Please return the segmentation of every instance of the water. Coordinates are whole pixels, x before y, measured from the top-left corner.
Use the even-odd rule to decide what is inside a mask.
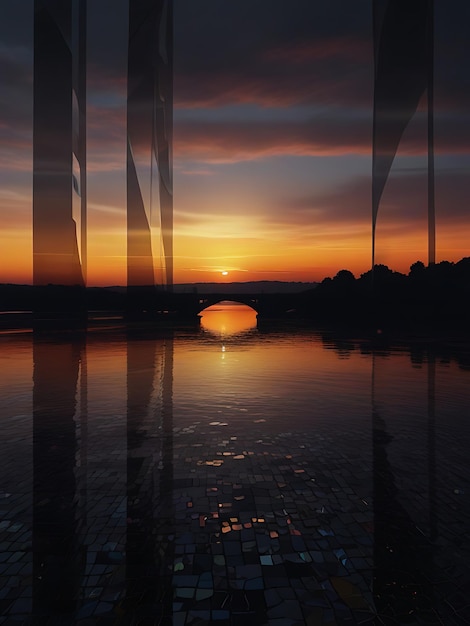
[[[30,334],[4,334],[0,339],[0,547],[0,624],[95,624],[469,624],[467,592],[470,581],[468,529],[470,513],[468,452],[470,377],[468,351],[422,343],[387,346],[364,339],[339,339],[332,334],[312,331],[258,332],[253,311],[225,304],[205,313],[199,331],[177,331],[170,336],[126,335],[122,331],[90,332],[86,338],[34,337]]]

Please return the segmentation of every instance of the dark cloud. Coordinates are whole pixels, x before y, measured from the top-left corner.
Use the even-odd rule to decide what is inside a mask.
[[[370,11],[364,11],[365,6],[347,4],[338,1],[319,3],[298,0],[292,3],[276,0],[270,1],[268,11],[264,2],[217,3],[207,1],[200,3],[182,2],[176,4],[175,19],[175,101],[178,106],[215,106],[230,102],[256,102],[266,105],[276,104],[282,106],[302,102],[338,102],[348,93],[352,97],[351,85],[359,85],[359,93],[369,84],[372,70],[371,59],[371,42],[367,35],[370,19]]]
[[[0,32],[0,41],[7,46],[14,48],[19,46],[32,48],[33,38],[33,30],[34,0],[19,0],[15,2],[3,2],[1,9]]]
[[[352,3],[341,0],[331,0],[327,2],[313,2],[309,0],[270,0],[268,4],[263,0],[239,0],[235,2],[221,2],[217,0],[178,0],[175,4],[175,41],[176,61],[179,67],[196,70],[200,68],[203,62],[208,64],[208,69],[212,70],[226,66],[232,67],[239,63],[240,67],[246,67],[260,51],[316,41],[329,39],[333,31],[336,36],[356,36],[365,37],[370,30],[371,11],[368,1]]]
[[[291,154],[298,155],[323,155],[328,156],[350,154],[371,155],[372,117],[366,114],[359,115],[351,111],[337,110],[331,113],[324,113],[307,120],[278,122],[270,120],[263,123],[257,120],[208,122],[184,120],[175,124],[175,157],[210,162],[231,162]],[[436,119],[436,154],[470,153],[470,115],[462,116],[441,116]],[[411,155],[417,155],[426,153],[426,115],[418,114],[407,131],[400,146],[400,152]]]
[[[470,42],[469,35],[470,13],[470,3],[466,0],[446,0],[446,2],[435,2],[435,51],[434,55],[435,63],[436,103],[448,108],[468,111],[470,104],[470,73],[467,69],[470,65]]]
[[[182,108],[189,107],[214,107],[228,104],[253,102],[266,106],[277,106],[284,107],[294,104],[338,104],[363,105],[371,102],[372,94],[372,67],[370,62],[356,63],[352,56],[348,56],[347,48],[342,50],[343,60],[339,56],[338,49],[333,58],[328,61],[321,55],[315,58],[307,58],[302,62],[288,63],[289,54],[307,54],[306,48],[301,50],[281,49],[272,50],[261,58],[253,60],[251,65],[244,67],[227,67],[210,72],[205,68],[187,73],[177,72],[175,76],[175,105]],[[347,47],[350,43],[346,41],[342,44]]]
[[[0,24],[0,127],[19,126],[18,130],[31,125],[32,105],[33,60],[33,0],[23,0],[19,2],[6,2],[2,4]],[[0,142],[5,138],[2,132]]]
[[[116,92],[121,93],[127,87],[127,47],[128,25],[128,0],[99,0],[99,2],[88,2],[87,36],[88,74],[87,78],[89,89],[108,93],[110,98]]]
[[[264,217],[268,220],[288,224],[292,223],[308,225],[334,222],[345,227],[355,224],[371,224],[371,177],[357,177],[326,193],[315,193],[304,195],[279,197],[270,214]],[[392,222],[395,232],[403,232],[410,228],[420,225],[426,220],[427,202],[427,172],[422,170],[410,173],[393,175],[386,188],[379,211],[378,226],[388,222],[388,231]],[[468,224],[470,205],[470,185],[466,171],[436,171],[436,212],[438,223]]]
[[[275,121],[262,122],[256,121],[200,123],[180,122],[175,126],[174,147],[176,157],[191,158],[209,162],[233,162],[288,154],[305,155],[358,153],[370,153],[371,121],[319,116],[318,118],[306,121],[289,121],[281,124]]]
[[[256,102],[265,106],[287,106],[295,103],[334,104],[342,106],[371,107],[373,68],[371,15],[370,1],[349,2],[342,0],[331,0],[327,2],[272,0],[267,4],[261,1],[241,0],[231,3],[214,0],[181,0],[175,3],[175,103],[181,107],[213,107],[232,102]],[[436,106],[465,110],[470,104],[470,80],[467,68],[470,61],[467,28],[470,18],[470,4],[464,0],[451,0],[436,10],[435,80],[436,84]]]
[[[0,43],[0,126],[7,127],[17,126],[18,130],[26,125],[30,127],[32,112],[32,89],[33,83],[32,60],[32,50],[25,46],[10,46]]]

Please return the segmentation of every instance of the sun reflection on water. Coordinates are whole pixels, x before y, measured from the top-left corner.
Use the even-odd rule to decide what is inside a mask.
[[[202,312],[201,323],[202,329],[222,338],[235,335],[253,330],[257,328],[256,312],[251,308],[246,305],[230,301],[223,301],[206,309]],[[226,351],[223,345],[222,352]]]

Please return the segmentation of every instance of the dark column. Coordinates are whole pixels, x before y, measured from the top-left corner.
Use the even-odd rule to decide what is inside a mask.
[[[84,314],[84,273],[82,268],[86,266],[86,179],[85,128],[85,38],[86,0],[35,0],[34,29],[34,96],[33,149],[33,281],[36,289],[35,308],[36,318],[48,319],[56,317],[81,318]]]
[[[172,159],[173,114],[173,0],[164,0],[161,4],[161,11],[159,15],[159,32],[161,36],[157,60],[157,71],[158,81],[156,93],[156,109],[154,147],[158,166],[160,201],[160,209],[163,253],[164,259],[164,274],[163,278],[168,291],[172,291],[173,285],[173,182]]]
[[[375,238],[376,224],[380,201],[402,134],[416,110],[421,97],[427,87],[430,75],[429,66],[433,62],[429,58],[429,48],[428,27],[433,0],[374,0],[373,6],[374,48],[375,69],[374,88],[372,190],[372,269],[375,264]]]
[[[428,264],[431,265],[435,263],[436,255],[436,229],[435,206],[435,170],[434,147],[434,0],[428,0],[426,43],[427,51],[427,101],[428,165]]]
[[[173,45],[172,26],[172,2],[168,0],[129,0],[128,87],[127,110],[127,205],[128,289],[128,314],[132,317],[147,316],[158,309],[156,283],[164,290],[171,288],[173,281],[173,247],[172,154],[172,49]]]

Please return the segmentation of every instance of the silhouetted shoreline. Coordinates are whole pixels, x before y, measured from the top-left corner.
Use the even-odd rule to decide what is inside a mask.
[[[408,275],[393,271],[384,265],[377,265],[371,270],[363,274],[357,279],[347,270],[342,270],[333,278],[325,278],[315,291],[304,295],[300,308],[308,319],[333,322],[341,324],[367,326],[374,328],[400,328],[433,327],[438,326],[444,328],[449,324],[466,327],[468,322],[470,310],[470,257],[466,257],[455,263],[444,261],[427,267],[421,262],[417,262],[412,265]]]
[[[349,329],[356,328],[373,332],[389,332],[397,330],[406,333],[425,335],[436,333],[466,334],[470,311],[470,256],[455,263],[444,261],[427,267],[421,262],[414,263],[407,275],[394,271],[382,264],[356,278],[349,270],[341,270],[332,278],[326,278],[313,288],[297,292],[286,290],[277,294],[260,292],[259,298],[266,298],[258,307],[258,319],[260,326],[282,325],[293,328],[308,325]],[[194,293],[186,294],[176,289],[174,294],[162,293],[151,287],[149,291],[119,287],[91,287],[86,289],[59,286],[35,287],[28,285],[2,284],[0,288],[0,327],[17,328],[25,325],[25,311],[56,315],[58,319],[83,316],[104,319],[108,314],[111,318],[130,317],[138,325],[139,321],[171,323],[173,318],[180,323],[184,319],[197,318],[199,312],[196,306],[200,285],[194,285]],[[230,286],[239,293],[241,283],[221,284],[221,300],[230,300]],[[181,307],[178,311],[157,310],[172,307]],[[156,315],[157,312],[171,315]]]

